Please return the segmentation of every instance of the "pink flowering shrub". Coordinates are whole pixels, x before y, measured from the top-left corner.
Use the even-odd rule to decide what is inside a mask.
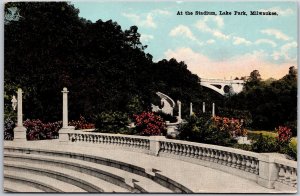
[[[142,135],[150,136],[153,135],[161,135],[166,133],[166,126],[163,120],[160,116],[156,115],[152,112],[142,112],[141,114],[137,115],[133,115],[136,126],[137,131]]]
[[[69,122],[69,126],[74,126],[76,130],[81,129],[93,129],[95,128],[95,124],[90,123],[86,121],[86,119],[82,116],[79,117],[81,118],[77,121],[73,120]]]
[[[221,131],[227,132],[229,133],[231,137],[245,136],[247,135],[247,131],[243,126],[243,121],[242,121],[238,119],[223,117],[216,116],[212,118],[212,121],[217,128]]]
[[[27,140],[34,140],[53,139],[58,138],[58,132],[59,130],[62,126],[62,122],[60,121],[55,122],[51,123],[44,123],[40,120],[39,119],[31,120],[27,119],[23,124],[25,128],[26,126],[27,132]]]
[[[289,143],[292,136],[292,133],[290,128],[282,126],[277,127],[279,128],[275,128],[276,132],[277,130],[278,136],[276,137],[278,141],[280,144]]]

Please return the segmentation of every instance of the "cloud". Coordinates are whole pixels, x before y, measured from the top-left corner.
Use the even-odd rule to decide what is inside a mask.
[[[153,19],[152,15],[151,14],[147,14],[146,18],[144,19],[142,19],[142,17],[136,14],[128,13],[123,13],[122,15],[126,17],[136,24],[136,25],[145,27],[156,28],[157,26]]]
[[[180,35],[188,38],[195,41],[196,39],[192,32],[188,27],[183,25],[180,25],[174,28],[170,31],[169,35],[173,37],[178,36]]]
[[[190,48],[178,48],[174,50],[170,49],[165,52],[165,56],[167,59],[174,58],[178,60],[183,61],[187,64],[188,69],[192,71],[192,73],[196,74],[200,77],[204,78],[223,79],[225,77],[228,79],[236,77],[247,76],[255,69],[259,70],[260,74],[261,74],[263,79],[266,79],[271,77],[279,79],[288,73],[288,70],[291,65],[297,65],[296,61],[291,62],[287,62],[280,64],[275,64],[270,62],[266,60],[268,58],[268,54],[262,50],[249,53],[239,56],[224,60],[216,61],[200,53],[194,51]]]
[[[215,43],[215,40],[214,39],[210,39],[206,41],[207,44],[211,44]]]
[[[148,42],[154,38],[154,36],[152,35],[145,34],[141,34],[140,40],[143,42]]]
[[[279,51],[274,51],[272,55],[270,56],[272,56],[274,60],[279,60],[281,59],[291,61],[295,61],[297,60],[297,56],[296,54],[293,58],[293,53],[290,52],[294,52],[290,50],[297,47],[297,42],[291,42],[289,43],[288,43],[282,46]],[[296,51],[298,50],[293,50]]]
[[[291,8],[283,9],[279,7],[271,7],[273,8],[265,9],[261,9],[258,11],[266,12],[268,11],[273,12],[277,12],[279,16],[288,16],[293,14],[294,12]],[[266,16],[269,17],[271,16]]]
[[[194,35],[190,29],[190,28],[184,25],[178,25],[178,26],[174,28],[170,31],[169,35],[173,37],[180,36],[185,37],[191,40],[196,42],[200,45],[202,45],[202,41],[201,43]]]
[[[156,22],[154,21],[154,17],[158,15],[163,15],[167,16],[172,14],[169,11],[160,9],[156,9],[142,15],[138,15],[133,13],[122,13],[122,15],[130,20],[136,24],[134,25],[145,27],[152,28],[156,28],[157,26]]]
[[[268,44],[272,46],[272,47],[276,47],[277,45],[274,41],[267,39],[259,39],[255,41],[256,46],[257,45],[264,44]]]
[[[219,30],[221,28],[224,26],[224,22],[222,17],[218,16],[205,16],[202,20],[198,20],[195,25],[197,29],[203,32],[207,32],[212,34],[215,37],[219,39],[227,40],[231,37],[228,35],[226,35]],[[212,28],[207,24],[211,21],[215,24],[216,24],[217,28]]]
[[[251,45],[252,44],[251,41],[245,39],[245,38],[234,36],[233,39],[233,44],[236,45],[241,45],[242,44],[247,45]]]
[[[290,40],[290,37],[289,37],[285,34],[280,31],[281,30],[275,29],[263,29],[265,30],[261,30],[261,33],[269,35],[274,36],[278,39],[280,39],[286,41]]]
[[[171,12],[170,12],[166,10],[158,9],[154,9],[156,10],[152,10],[151,13],[152,14],[166,15],[171,15]]]

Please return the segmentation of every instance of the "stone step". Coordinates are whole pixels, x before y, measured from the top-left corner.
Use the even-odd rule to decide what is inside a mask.
[[[15,168],[9,167],[6,166],[6,163],[4,163],[4,180],[8,183],[12,181],[16,183],[16,184],[32,186],[45,192],[87,192],[82,189],[73,185],[64,182],[47,176],[45,175],[40,175],[32,173],[26,170],[15,170]],[[16,186],[17,191],[22,189],[17,186]],[[26,188],[25,190],[21,191],[22,192],[26,192]]]
[[[33,186],[31,186],[27,184],[19,182],[17,182],[13,180],[6,178],[5,178],[3,183],[4,191],[7,192],[23,192],[30,193],[41,192],[45,192],[41,189],[39,189]]]
[[[152,192],[163,193],[169,193],[173,191],[164,187],[157,183],[152,180],[142,176],[122,170],[117,168],[86,161],[62,157],[58,157],[32,154],[8,153],[4,153],[4,159],[9,160],[14,162],[18,162],[18,160],[22,160],[23,162],[32,163],[39,163],[45,165],[49,165],[71,169],[79,172],[83,172],[89,175],[91,175],[125,188],[127,188],[131,192],[149,192],[154,193]]]
[[[5,170],[9,170],[15,172],[16,175],[20,171],[22,171],[40,176],[47,176],[53,179],[57,179],[66,183],[67,184],[78,187],[88,192],[129,192],[122,188],[90,175],[72,170],[66,168],[48,165],[46,165],[39,163],[28,163],[20,161],[20,162],[4,160],[4,166]],[[67,189],[63,192],[74,192],[73,189]]]

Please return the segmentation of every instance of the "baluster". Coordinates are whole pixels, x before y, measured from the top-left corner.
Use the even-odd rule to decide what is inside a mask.
[[[241,156],[241,161],[242,159],[241,164],[241,170],[245,170],[246,165],[246,161],[244,156],[242,154]]]
[[[115,137],[115,142],[118,147],[120,144],[120,137],[116,136],[118,137]]]
[[[169,142],[165,143],[167,144],[167,152],[170,153],[172,152],[172,148],[171,143],[167,143]]]
[[[227,164],[226,165],[230,167],[231,167],[232,163],[232,152],[231,154],[230,152],[226,154],[228,155]]]
[[[210,160],[211,162],[215,162],[215,157],[216,151],[212,149],[209,151],[211,151]]]
[[[175,150],[174,154],[178,155],[179,153],[179,145],[181,144],[175,144]]]
[[[291,179],[290,180],[291,174],[291,168],[287,166],[284,167],[286,168],[285,177],[284,175],[285,179],[283,183],[289,185],[290,185]]]
[[[291,180],[290,184],[291,186],[296,187],[297,185],[297,180],[296,169],[295,168],[291,168],[292,170],[292,171],[290,179]]]
[[[202,148],[202,160],[206,160],[206,148]]]
[[[259,172],[259,161],[257,159],[255,162],[255,174],[257,174],[258,176]]]
[[[226,165],[227,163],[227,161],[228,157],[227,152],[222,152],[224,153],[223,156],[223,160],[222,165]]]
[[[125,146],[124,145],[124,141],[125,142],[123,137],[119,137],[120,142],[119,140],[119,142],[121,147]]]
[[[195,154],[194,158],[198,159],[199,157],[199,147],[195,147],[195,151],[194,154]]]
[[[182,154],[183,146],[185,146],[181,144],[179,146],[178,153],[181,157]]]
[[[134,145],[134,139],[130,138],[129,137],[130,143],[130,147],[133,147]]]
[[[99,135],[95,135],[94,138],[95,136],[95,143],[97,143],[98,145],[99,141]]]
[[[139,148],[142,148],[140,149],[146,148],[146,142],[142,139],[141,139],[139,144]]]
[[[199,153],[198,151],[199,156],[199,160],[200,158],[202,161],[203,157],[203,148],[199,148]]]
[[[189,157],[190,155],[190,146],[188,145],[186,145],[186,155],[185,156]]]
[[[278,181],[280,182],[284,182],[285,176],[285,167],[284,169],[283,165],[279,164],[278,166],[279,166]]]
[[[244,157],[246,158],[246,167],[245,171],[248,172],[250,172],[251,168],[251,164],[250,159],[252,158],[248,157]]]
[[[237,161],[236,154],[232,154],[232,158],[231,163],[232,161],[231,167],[236,168],[237,164],[236,163]]]
[[[190,153],[190,157],[193,158],[194,158],[194,146],[190,146],[191,149]]]
[[[239,154],[236,154],[236,164],[235,168],[240,169],[241,165],[240,156]]]
[[[186,150],[186,145],[183,145],[182,148],[183,148],[182,152],[182,156],[186,156],[186,152],[187,148]]]
[[[255,173],[255,160],[253,157],[251,160],[250,171],[251,173]]]
[[[214,162],[217,163],[218,161],[220,152],[217,150],[215,150],[214,158]]]
[[[206,153],[207,151],[206,156],[207,156],[206,159],[208,161],[210,161],[211,153],[211,149],[207,149]]]
[[[222,164],[223,160],[223,151],[219,151],[218,163],[221,164]]]

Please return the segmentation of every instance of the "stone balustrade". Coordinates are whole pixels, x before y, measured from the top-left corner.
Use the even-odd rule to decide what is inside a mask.
[[[151,137],[129,135],[85,132],[78,130],[71,130],[67,133],[69,137],[61,137],[64,138],[68,138],[68,142],[75,143],[83,143],[109,145],[122,147],[122,149],[137,150],[137,149],[141,152],[157,156],[173,158],[219,170],[251,180],[267,188],[280,190],[295,191],[297,188],[297,162],[288,160],[282,155],[274,153],[258,153],[220,146],[185,141],[168,139],[163,136],[149,136]],[[62,132],[62,134],[66,134],[66,132]]]
[[[285,190],[290,188],[293,189],[297,189],[297,162],[289,160],[279,159],[275,159],[275,163],[277,170],[278,173],[277,174],[278,176],[274,185],[276,189],[281,190]]]
[[[86,143],[101,144],[114,145],[124,147],[143,149],[149,150],[150,148],[150,142],[149,138],[145,137],[137,136],[126,135],[116,134],[96,133],[82,132],[76,130],[76,131],[69,133],[68,134],[69,141],[74,142],[81,142]]]
[[[252,173],[257,175],[259,171],[259,167],[258,154],[246,151],[230,148],[219,146],[196,143],[181,141],[160,141],[160,146],[161,146],[160,150],[164,153],[173,154],[177,155],[205,161],[215,163],[237,169],[247,172]]]

